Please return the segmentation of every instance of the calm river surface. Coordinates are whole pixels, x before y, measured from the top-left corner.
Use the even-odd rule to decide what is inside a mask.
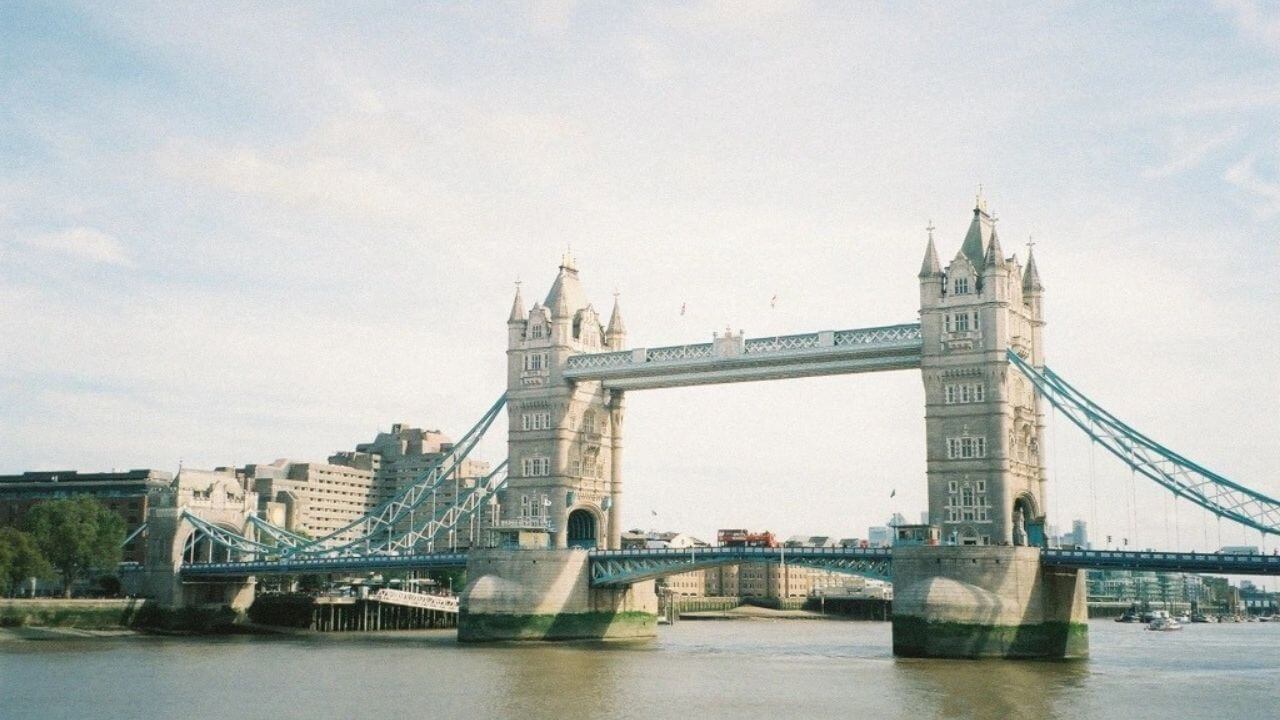
[[[0,642],[0,718],[148,719],[433,718],[562,718],[686,718],[693,720],[772,718],[1056,718],[1091,719],[1280,718],[1280,624],[1194,625],[1178,633],[1148,633],[1141,625],[1091,622],[1092,658],[1077,662],[923,661],[892,658],[889,624],[815,620],[684,621],[648,642],[459,646],[450,632],[196,639],[138,637],[87,641]]]

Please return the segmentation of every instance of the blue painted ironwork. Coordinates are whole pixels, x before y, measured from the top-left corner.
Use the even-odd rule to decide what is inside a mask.
[[[887,548],[821,548],[811,547],[793,548],[737,547],[720,546],[673,549],[590,550],[590,576],[592,585],[598,587],[614,587],[699,569],[750,562],[783,563],[887,580],[891,578],[891,550]]]
[[[326,573],[448,568],[458,568],[466,566],[466,553],[458,552],[429,553],[405,555],[340,555],[335,552],[333,557],[294,557],[271,560],[266,559],[245,561],[187,563],[181,567],[180,572],[183,577],[240,577],[265,575]]]
[[[183,519],[198,530],[188,541],[188,549],[196,542],[205,538],[242,558],[311,558],[338,555],[381,555],[393,552],[406,555],[434,550],[435,541],[441,534],[453,532],[459,522],[469,519],[485,501],[506,484],[505,461],[453,503],[418,517],[417,510],[426,509],[427,503],[445,482],[453,478],[465,460],[497,418],[506,403],[505,393],[467,433],[435,462],[420,474],[415,482],[398,496],[384,503],[357,520],[321,538],[309,539],[274,525],[259,517],[251,516],[248,520],[250,527],[271,539],[268,543],[215,526],[184,510]]]
[[[259,542],[238,533],[213,524],[186,510],[183,510],[181,520],[193,526],[195,530],[186,540],[185,551],[189,552],[197,543],[203,540],[242,556],[254,557],[260,555],[272,555],[280,552],[277,547]]]
[[[248,519],[249,524],[257,531],[272,539],[278,548],[289,548],[296,547],[310,543],[313,539],[302,536],[279,527],[255,515],[251,515]]]
[[[1280,556],[1274,555],[1149,551],[1081,550],[1050,548],[1042,551],[1042,564],[1049,566],[1100,569],[1120,569],[1140,571],[1158,571],[1200,573],[1214,573],[1240,575],[1280,575]]]
[[[148,523],[144,522],[120,543],[120,547],[125,547],[140,536],[143,536],[146,532],[148,528]]]
[[[1280,534],[1280,501],[1235,483],[1178,454],[1135,430],[1093,402],[1047,367],[1035,368],[1011,349],[1007,354],[1010,363],[1025,375],[1048,401],[1093,439],[1140,474],[1158,483],[1176,495],[1185,498],[1217,515],[1266,533]]]

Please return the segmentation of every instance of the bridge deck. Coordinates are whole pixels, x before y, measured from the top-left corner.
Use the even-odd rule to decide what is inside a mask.
[[[918,368],[923,345],[919,324],[904,324],[892,326],[746,339],[720,337],[716,342],[655,348],[642,348],[606,353],[587,353],[569,357],[563,375],[574,381],[602,381],[605,386],[614,389],[641,389]]]
[[[593,585],[621,585],[708,567],[749,562],[789,563],[887,579],[891,574],[892,548],[773,548],[720,546],[678,549],[589,550]],[[1280,555],[1260,555],[1151,551],[1079,550],[1053,548],[1042,550],[1043,563],[1049,566],[1100,569],[1186,572],[1237,575],[1280,575]],[[183,577],[239,577],[265,575],[356,572],[382,570],[466,567],[466,552],[445,552],[413,555],[345,556],[326,558],[203,563],[186,564],[180,569]]]
[[[718,546],[674,549],[591,550],[591,584],[598,587],[618,586],[698,569],[749,562],[786,563],[888,580],[890,576],[891,548],[747,547]]]
[[[294,558],[283,560],[262,560],[231,562],[190,563],[182,565],[181,572],[182,577],[238,577],[262,575],[299,574],[315,574],[379,570],[428,569],[451,567],[466,567],[466,552],[437,553],[408,555],[341,556],[332,558]]]
[[[1247,575],[1280,575],[1280,556],[1271,555],[1150,551],[1082,550],[1052,548],[1041,551],[1044,565],[1090,569],[1106,569]]]

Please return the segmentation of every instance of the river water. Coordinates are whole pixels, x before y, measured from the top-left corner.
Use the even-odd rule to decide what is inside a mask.
[[[851,621],[754,619],[726,621],[684,621],[646,642],[459,646],[452,631],[295,637],[157,638],[0,642],[0,719],[182,719],[463,718],[579,719],[610,718],[713,720],[767,718],[988,718],[1083,719],[1280,718],[1280,624],[1192,625],[1177,633],[1150,633],[1141,626],[1092,621],[1090,659],[1072,662],[896,660],[891,654],[889,624]]]

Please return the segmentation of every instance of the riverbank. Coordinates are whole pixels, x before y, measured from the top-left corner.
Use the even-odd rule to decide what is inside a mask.
[[[732,609],[720,610],[685,612],[680,613],[680,620],[727,620],[780,619],[805,620],[849,620],[848,616],[828,614],[802,609],[778,609],[768,608],[751,605],[741,605]]]
[[[18,599],[0,599],[0,628],[28,628],[32,627],[74,629],[88,631],[127,629],[133,625],[147,606],[147,601],[142,599],[72,599],[50,598],[22,598]]]
[[[66,627],[47,627],[34,626],[30,627],[0,627],[0,643],[13,642],[73,640],[94,639],[114,639],[139,636],[143,634],[136,630],[128,629],[90,630]]]

